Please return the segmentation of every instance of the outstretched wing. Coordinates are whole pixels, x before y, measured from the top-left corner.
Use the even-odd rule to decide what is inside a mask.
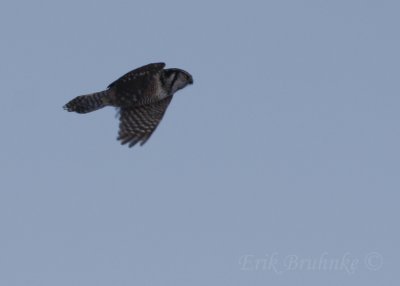
[[[128,88],[131,86],[137,86],[138,82],[142,81],[145,78],[151,78],[151,76],[156,74],[162,70],[165,66],[165,63],[153,63],[146,65],[133,70],[127,73],[109,85],[108,88],[110,88],[114,87],[118,89],[121,88],[126,89],[124,88]]]
[[[120,118],[119,135],[117,139],[121,141],[121,144],[125,144],[129,143],[129,148],[140,142],[140,145],[143,145],[150,137],[162,119],[168,106],[172,99],[172,96],[171,96],[159,101],[151,104],[138,106],[137,107],[121,108],[120,113]]]

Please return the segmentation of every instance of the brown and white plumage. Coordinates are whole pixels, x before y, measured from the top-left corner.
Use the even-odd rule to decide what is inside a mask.
[[[103,91],[86,95],[79,96],[67,103],[64,107],[67,111],[73,111],[79,113],[87,113],[101,108],[107,106],[113,106],[119,108],[120,120],[118,140],[123,144],[127,144],[131,147],[138,143],[142,145],[147,141],[160,122],[175,92],[194,82],[192,76],[186,71],[179,69],[164,69],[165,63],[152,63],[136,69],[126,74],[109,85],[107,89]]]

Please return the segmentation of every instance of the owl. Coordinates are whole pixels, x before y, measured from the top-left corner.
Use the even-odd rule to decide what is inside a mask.
[[[67,103],[63,108],[69,112],[86,113],[100,109],[107,106],[117,107],[120,120],[118,138],[122,144],[128,144],[129,148],[139,143],[141,145],[145,144],[161,121],[174,94],[188,85],[193,83],[193,78],[188,72],[176,68],[164,69],[166,63],[153,63],[138,68],[129,72],[110,84],[106,90],[76,97]]]

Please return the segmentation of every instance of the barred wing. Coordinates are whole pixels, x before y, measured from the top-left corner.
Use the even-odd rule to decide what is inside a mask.
[[[129,144],[129,148],[140,142],[140,146],[141,145],[145,144],[152,134],[162,119],[168,106],[172,99],[172,95],[160,101],[151,104],[134,107],[121,108],[120,112],[120,116],[119,135],[117,139],[121,141],[121,144]]]

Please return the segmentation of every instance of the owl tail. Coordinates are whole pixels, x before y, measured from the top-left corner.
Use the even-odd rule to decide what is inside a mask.
[[[86,113],[94,111],[104,107],[107,105],[107,101],[109,90],[105,90],[105,91],[98,92],[86,95],[82,95],[75,98],[67,103],[63,108],[69,112]]]

